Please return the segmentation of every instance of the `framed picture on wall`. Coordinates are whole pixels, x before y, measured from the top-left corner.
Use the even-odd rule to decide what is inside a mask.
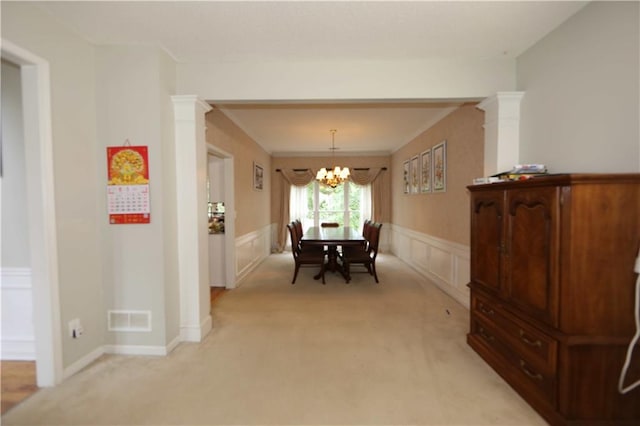
[[[446,139],[440,143],[436,145],[432,148],[433,156],[433,192],[442,192],[446,191]]]
[[[403,192],[408,195],[410,186],[409,187],[410,175],[409,177],[410,169],[410,163],[408,160],[403,162]]]
[[[421,163],[420,186],[420,192],[424,193],[428,193],[432,191],[432,165],[432,153],[431,148],[421,153]]]
[[[410,173],[410,189],[412,194],[415,194],[419,192],[420,171],[419,164],[419,158],[417,155],[411,158]]]
[[[261,191],[263,190],[264,182],[264,171],[262,165],[259,164],[255,162],[253,164],[253,186],[254,190]]]

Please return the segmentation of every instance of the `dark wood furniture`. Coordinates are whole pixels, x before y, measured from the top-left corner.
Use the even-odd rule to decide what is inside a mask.
[[[300,220],[301,219],[295,219],[292,223],[294,224],[296,231],[298,234],[298,238],[302,238],[302,237],[304,234],[302,223]]]
[[[314,245],[305,245],[301,243],[295,223],[292,222],[291,224],[287,224],[291,239],[291,245],[295,266],[292,284],[296,284],[295,283],[300,267],[307,266],[319,267],[320,271],[316,278],[322,278],[322,283],[325,284],[325,253],[322,247],[318,247]]]
[[[351,278],[351,265],[361,265],[365,267],[367,272],[374,277],[376,283],[379,283],[375,263],[377,257],[380,232],[382,225],[381,223],[373,223],[367,222],[364,226],[363,231],[366,241],[365,245],[355,246],[345,246],[341,255],[346,276],[347,284]]]
[[[322,224],[321,222],[321,227],[332,227],[336,228],[340,226],[340,224],[336,222],[323,222]]]
[[[310,227],[301,239],[302,246],[328,247],[327,258],[327,269],[333,272],[340,272],[346,280],[347,276],[343,268],[338,262],[338,252],[337,247],[340,246],[343,248],[351,246],[359,246],[364,244],[365,238],[361,235],[357,229],[349,227]]]
[[[551,424],[640,424],[640,387],[622,396],[617,387],[627,347],[634,333],[634,292],[636,276],[633,269],[640,244],[640,174],[614,175],[561,175],[538,177],[526,181],[470,186],[471,213],[471,309],[468,344],[489,364],[535,409]],[[629,374],[631,381],[640,378],[640,347],[637,347]]]

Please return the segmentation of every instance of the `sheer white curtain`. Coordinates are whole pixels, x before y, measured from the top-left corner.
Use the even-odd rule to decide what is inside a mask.
[[[361,199],[360,200],[360,215],[361,221],[363,224],[365,220],[372,218],[372,191],[371,184],[360,185],[361,190],[360,195]]]
[[[303,227],[307,226],[306,221],[308,209],[307,198],[307,186],[298,186],[292,185],[290,190],[290,194],[289,213],[291,220],[299,219],[303,222]],[[290,238],[287,243],[287,246],[290,247]]]
[[[308,211],[307,202],[307,188],[304,186],[291,186],[290,205],[290,216],[291,220],[300,219],[302,222],[306,219]]]

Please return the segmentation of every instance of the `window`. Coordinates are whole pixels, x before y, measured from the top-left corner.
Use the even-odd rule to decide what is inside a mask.
[[[300,218],[305,228],[311,226],[318,226],[323,222],[335,222],[360,229],[365,219],[370,218],[371,194],[370,185],[360,186],[349,181],[334,188],[319,184],[316,180],[303,187],[291,186],[290,211],[291,219]]]

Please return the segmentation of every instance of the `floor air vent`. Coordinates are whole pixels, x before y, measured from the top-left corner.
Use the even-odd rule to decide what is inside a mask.
[[[151,311],[127,310],[108,310],[108,331],[146,332],[151,331]]]

